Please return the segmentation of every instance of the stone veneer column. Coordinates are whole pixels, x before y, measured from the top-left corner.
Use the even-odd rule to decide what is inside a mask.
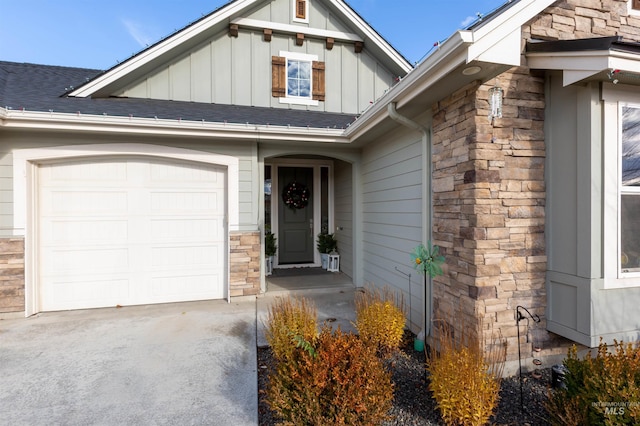
[[[231,297],[238,296],[255,295],[260,292],[260,272],[261,268],[260,255],[261,251],[260,236],[260,232],[257,231],[253,232],[231,232],[230,237],[230,293]]]
[[[464,320],[479,324],[486,334],[498,331],[508,343],[508,360],[517,359],[517,331],[515,309],[521,304],[544,319],[546,301],[545,282],[546,265],[545,242],[545,203],[544,80],[531,74],[527,68],[515,68],[484,84],[472,83],[433,106],[434,216],[434,242],[442,247],[447,260],[446,276],[436,278],[434,286],[434,317],[448,320],[452,312],[461,312]],[[496,84],[504,90],[503,118],[488,120],[489,89]],[[549,347],[550,334],[542,332],[538,338],[543,347]],[[544,331],[544,321],[535,326]]]
[[[24,312],[25,308],[24,253],[24,239],[19,239],[8,238],[4,239],[0,239],[0,312]]]

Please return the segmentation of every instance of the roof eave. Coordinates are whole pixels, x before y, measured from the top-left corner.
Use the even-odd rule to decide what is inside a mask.
[[[273,141],[282,142],[293,141],[303,143],[318,143],[349,144],[350,140],[345,137],[343,129],[242,124],[158,119],[131,117],[87,115],[82,114],[56,113],[29,111],[16,111],[0,108],[0,129],[45,130],[52,131],[91,132],[117,134],[137,134],[176,137],[189,137],[213,139],[222,138],[229,140]]]
[[[355,140],[387,118],[387,104],[394,102],[399,109],[442,81],[448,74],[465,63],[480,62],[503,66],[494,68],[497,70],[520,65],[521,55],[522,26],[552,4],[556,0],[520,0],[520,1],[473,29],[456,32],[440,46],[436,52],[429,56],[402,80],[378,100],[347,129],[346,134]]]
[[[387,117],[387,104],[394,102],[400,108],[409,102],[429,87],[441,80],[443,76],[466,61],[467,57],[467,49],[473,39],[471,32],[465,31],[458,31],[443,43],[436,52],[428,57],[403,79],[380,98],[351,125],[345,132],[349,137],[356,139]]]
[[[609,50],[584,51],[532,52],[526,54],[528,66],[533,69],[554,70],[558,70],[563,72],[563,86],[567,86],[593,77],[603,72],[611,71],[612,72],[616,70],[636,74],[640,74],[640,54],[611,49]]]

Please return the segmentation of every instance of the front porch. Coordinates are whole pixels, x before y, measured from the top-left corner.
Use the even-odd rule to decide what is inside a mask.
[[[312,267],[308,268],[287,268],[285,269],[275,268],[272,275],[266,277],[266,293],[285,292],[290,292],[298,290],[336,290],[342,288],[347,288],[351,289],[355,288],[353,281],[350,277],[341,272],[330,272],[318,267]]]

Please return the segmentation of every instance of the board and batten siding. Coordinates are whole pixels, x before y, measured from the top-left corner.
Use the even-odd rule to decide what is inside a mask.
[[[362,113],[374,101],[385,93],[395,82],[396,75],[370,54],[366,48],[360,53],[355,53],[353,44],[336,40],[332,49],[328,50],[324,39],[307,37],[302,46],[296,46],[295,35],[274,32],[270,42],[264,41],[262,31],[241,27],[237,37],[230,37],[226,27],[204,42],[188,51],[178,53],[172,60],[121,90],[113,94],[117,96],[208,103],[245,105],[249,106],[300,109],[352,114]],[[282,103],[271,94],[271,56],[279,56],[281,51],[317,55],[319,61],[325,63],[325,76],[326,100],[315,106],[310,106]],[[291,1],[273,1],[247,18],[286,24],[290,24]],[[351,32],[336,17],[316,2],[311,2],[309,27],[338,31]]]
[[[393,134],[388,134],[375,143],[365,148],[363,153],[362,176],[362,224],[363,234],[362,251],[364,283],[369,283],[380,287],[387,285],[397,292],[402,292],[406,310],[411,309],[410,322],[411,330],[417,333],[421,328],[424,316],[423,277],[414,270],[411,263],[410,254],[415,247],[421,243],[423,221],[422,202],[422,139],[419,133],[401,129]],[[411,286],[408,277],[398,272],[411,275]]]
[[[9,133],[0,138],[0,204],[0,237],[10,237],[16,234],[22,234],[24,230],[15,229],[13,217],[13,150],[35,148],[103,143],[144,143],[139,136],[134,140],[125,138],[101,138],[98,143],[95,137],[86,137],[74,135],[48,136],[43,140],[41,136],[25,134],[13,135]],[[239,223],[241,231],[251,231],[257,229],[256,219],[258,215],[258,197],[255,192],[259,186],[256,182],[258,176],[257,161],[254,154],[256,150],[255,144],[230,144],[211,142],[203,143],[186,141],[182,139],[173,143],[164,139],[162,143],[155,141],[149,141],[149,145],[161,145],[238,157],[239,161]]]
[[[547,144],[547,212],[546,230],[548,264],[547,277],[547,329],[590,347],[597,347],[601,336],[608,343],[636,339],[640,313],[637,307],[640,302],[639,288],[605,288],[605,275],[603,261],[605,254],[605,242],[603,238],[604,183],[607,173],[602,151],[605,144],[617,144],[617,141],[602,140],[603,106],[600,83],[563,87],[561,73],[551,73],[547,78],[547,110],[545,123]],[[566,122],[574,122],[576,126],[567,126]]]
[[[337,159],[334,166],[334,207],[335,215],[334,219],[335,227],[335,236],[338,242],[338,249],[340,256],[340,266],[341,272],[353,279],[353,268],[354,264],[353,251],[353,168],[351,164]]]

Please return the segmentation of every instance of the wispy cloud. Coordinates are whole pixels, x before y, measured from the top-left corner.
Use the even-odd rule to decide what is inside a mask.
[[[148,34],[140,24],[131,20],[127,19],[120,20],[127,30],[129,34],[141,47],[145,47],[154,42],[154,37]]]

